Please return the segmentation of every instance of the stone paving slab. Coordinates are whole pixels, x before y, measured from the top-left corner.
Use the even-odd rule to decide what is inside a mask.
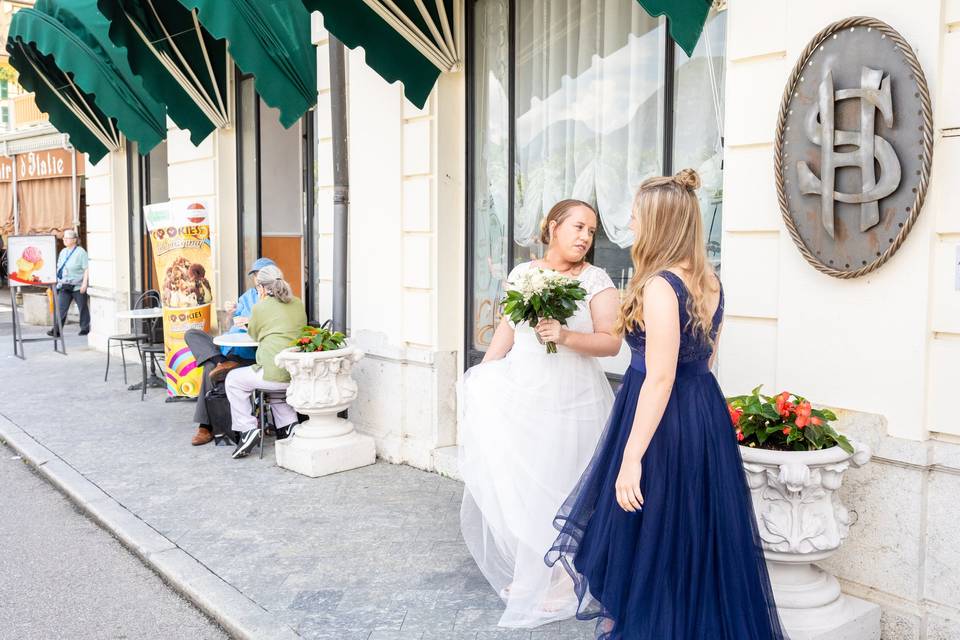
[[[12,345],[0,343],[0,385],[14,401],[0,407],[14,440],[38,443],[33,452],[62,477],[94,484],[72,497],[90,500],[92,515],[102,522],[125,522],[157,533],[146,546],[124,541],[158,570],[193,561],[204,569],[186,581],[185,594],[195,600],[229,589],[269,614],[275,622],[303,638],[350,640],[453,640],[470,639],[576,640],[592,638],[593,624],[568,620],[529,631],[497,628],[502,603],[480,574],[461,541],[458,522],[462,485],[457,481],[407,467],[384,463],[315,480],[276,467],[271,441],[267,443],[263,458],[230,459],[228,447],[190,447],[192,403],[164,403],[161,390],[149,390],[145,401],[123,386],[119,374],[103,383],[105,356],[71,340],[67,356],[41,352],[29,353],[27,362],[12,357]],[[241,627],[221,622],[230,632]]]

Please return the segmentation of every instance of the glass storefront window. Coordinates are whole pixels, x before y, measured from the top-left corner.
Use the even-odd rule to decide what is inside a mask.
[[[240,205],[239,210],[240,250],[239,291],[244,291],[249,287],[246,274],[260,255],[261,221],[260,213],[261,206],[258,165],[260,157],[259,119],[260,115],[259,99],[256,93],[253,76],[240,78],[237,85],[237,121],[238,145],[241,151],[238,158],[239,198]]]
[[[677,45],[675,73],[673,158],[675,168],[691,167],[701,175],[700,204],[709,259],[719,269],[722,210],[722,189],[725,58],[726,40],[726,12],[711,11],[693,57],[688,57]]]
[[[136,293],[156,288],[156,276],[154,272],[152,251],[143,215],[143,206],[169,201],[167,141],[162,141],[146,156],[139,155],[136,143],[128,141],[126,151],[128,155],[128,181],[130,216],[129,228],[130,240],[130,267],[131,287]]]
[[[489,345],[500,317],[498,304],[503,295],[504,281],[508,273],[508,239],[509,129],[508,40],[509,0],[486,0],[476,4],[474,16],[476,32],[475,70],[472,90],[474,115],[477,125],[470,134],[473,138],[474,203],[472,224],[473,248],[472,334],[469,339],[473,348],[483,350]]]
[[[593,259],[618,279],[627,265],[615,248],[629,247],[633,240],[628,228],[630,208],[636,184],[661,171],[663,128],[664,21],[649,16],[637,2],[614,0],[581,0],[575,1],[534,0],[516,3],[515,130],[516,162],[515,170],[514,233],[516,263],[541,256],[544,248],[539,244],[540,222],[555,202],[570,197],[593,203],[600,213],[603,245]]]
[[[688,166],[700,171],[704,184],[701,199],[708,252],[712,261],[719,266],[722,205],[723,97],[726,12],[712,10],[695,55],[687,57],[668,36],[665,19],[652,17],[634,0],[477,0],[469,4],[472,41],[469,90],[472,184],[470,261],[472,291],[468,321],[470,361],[475,361],[488,345],[498,320],[498,305],[508,267],[541,256],[544,249],[538,242],[541,221],[555,202],[572,197],[594,204],[601,219],[590,260],[606,270],[618,287],[624,289],[633,273],[629,252],[633,239],[628,227],[635,190],[644,179]]]

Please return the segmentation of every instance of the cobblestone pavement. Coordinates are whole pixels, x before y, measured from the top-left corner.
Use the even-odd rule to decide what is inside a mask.
[[[405,466],[384,463],[324,478],[311,479],[276,467],[271,441],[265,447],[264,458],[231,459],[229,447],[190,447],[192,403],[165,403],[161,390],[150,390],[145,401],[123,386],[118,369],[103,383],[104,356],[71,339],[66,357],[49,352],[46,345],[29,345],[26,362],[12,357],[7,313],[0,318],[0,385],[14,402],[3,402],[0,412],[136,515],[303,637],[342,640],[591,639],[593,624],[567,620],[532,630],[509,630],[496,627],[503,605],[474,565],[459,535],[458,517],[462,486],[459,482]],[[132,382],[140,373],[131,366]]]

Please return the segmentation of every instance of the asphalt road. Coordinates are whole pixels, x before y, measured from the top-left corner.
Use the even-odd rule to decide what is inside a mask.
[[[0,444],[0,640],[55,639],[86,640],[124,639],[175,640],[226,639],[230,636],[176,593],[110,535],[75,509],[72,503],[25,464],[6,446]]]

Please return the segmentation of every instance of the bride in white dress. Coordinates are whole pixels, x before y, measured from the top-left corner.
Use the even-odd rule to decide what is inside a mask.
[[[555,320],[544,320],[535,328],[523,323],[515,326],[506,319],[499,324],[483,362],[466,373],[462,386],[459,467],[466,485],[460,519],[463,537],[478,566],[507,606],[499,625],[530,628],[574,615],[578,604],[569,575],[559,564],[549,569],[543,559],[556,535],[552,520],[591,459],[615,397],[596,357],[616,355],[622,340],[613,330],[619,309],[619,294],[605,271],[584,261],[598,226],[597,213],[586,203],[566,199],[553,207],[544,222],[541,240],[548,247],[544,259],[517,265],[508,278],[508,285],[529,268],[539,268],[578,278],[588,295],[564,328]],[[550,340],[558,345],[557,354],[547,354],[544,344]]]

